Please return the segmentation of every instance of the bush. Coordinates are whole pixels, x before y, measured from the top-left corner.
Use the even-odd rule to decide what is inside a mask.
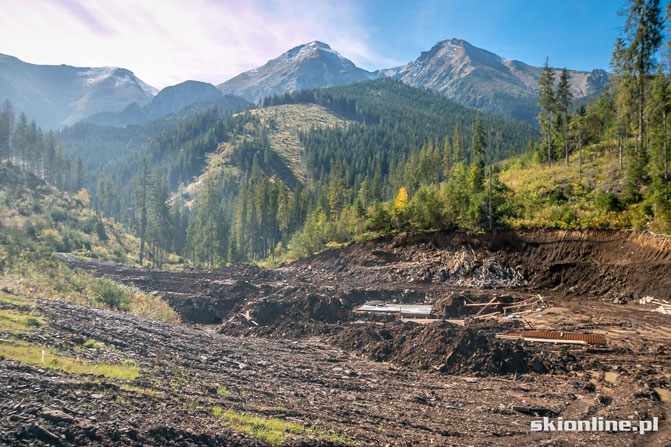
[[[95,229],[96,233],[100,241],[104,242],[108,241],[108,236],[105,227],[104,223],[99,219],[98,218],[96,224]]]
[[[576,210],[572,207],[564,205],[553,210],[553,227],[561,229],[574,229],[578,228],[578,223],[577,214]]]
[[[387,210],[378,202],[373,206],[373,210],[369,218],[366,222],[365,229],[368,231],[387,231],[391,230],[392,226],[391,217]]]
[[[68,216],[65,210],[59,207],[55,207],[49,212],[49,216],[54,222],[59,223],[67,221],[68,217]]]
[[[58,231],[54,229],[50,228],[49,229],[45,229],[40,233],[40,237],[44,242],[50,246],[56,251],[63,251],[63,241]]]
[[[108,307],[119,310],[128,310],[129,308],[130,299],[127,293],[120,286],[109,280],[98,280],[93,282],[91,289],[95,296],[96,300],[104,304]]]
[[[624,208],[624,204],[617,195],[609,192],[600,192],[596,198],[596,203],[599,209],[603,212],[611,212],[622,211]]]
[[[559,205],[565,203],[568,199],[562,187],[559,187],[552,190],[547,193],[548,203],[552,205]]]

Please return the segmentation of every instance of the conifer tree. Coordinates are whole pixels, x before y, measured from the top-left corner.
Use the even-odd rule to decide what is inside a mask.
[[[84,166],[80,156],[77,161],[76,168],[75,181],[75,185],[74,190],[78,191],[86,185],[86,175]]]
[[[483,190],[484,186],[485,172],[485,154],[487,147],[486,134],[481,120],[479,116],[473,126],[472,147],[473,160],[472,163],[472,192],[475,194]]]
[[[648,152],[645,125],[646,82],[651,71],[656,65],[655,55],[662,41],[663,21],[661,15],[660,0],[629,0],[627,6],[621,13],[626,16],[626,22],[623,32],[623,37],[616,42],[616,48],[613,54],[614,65],[623,77],[633,77],[633,83],[625,84],[634,87],[632,96],[636,102],[638,110],[638,129],[636,147],[630,162],[629,177],[627,183],[627,194],[631,200],[639,196],[648,159]]]
[[[14,123],[14,111],[11,102],[7,99],[3,104],[2,109],[0,112],[0,160],[4,158],[11,159],[11,139]]]
[[[570,89],[570,85],[569,81],[570,77],[568,71],[565,67],[561,72],[556,94],[557,111],[562,114],[563,120],[563,138],[565,153],[565,162],[568,167],[569,161],[568,123],[568,116],[572,103],[573,95]]]
[[[538,118],[541,127],[545,126],[545,134],[547,141],[547,146],[548,168],[552,163],[552,116],[556,108],[556,98],[554,88],[555,73],[549,66],[549,60],[547,57],[541,72],[538,83],[539,95],[539,105],[542,111]]]
[[[139,265],[142,266],[145,252],[145,239],[148,215],[147,210],[147,198],[149,189],[150,175],[146,158],[144,159],[139,177],[136,180],[134,195],[134,202],[136,213],[138,213],[140,240]]]

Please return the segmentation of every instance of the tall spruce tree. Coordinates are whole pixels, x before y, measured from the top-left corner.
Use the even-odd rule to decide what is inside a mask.
[[[472,191],[474,194],[483,191],[484,187],[485,173],[485,155],[487,147],[486,132],[479,116],[473,125],[472,148],[473,159],[472,164]]]
[[[547,146],[548,168],[552,163],[552,116],[556,108],[556,98],[554,89],[555,73],[549,66],[549,60],[547,57],[541,72],[538,83],[539,93],[539,105],[542,111],[538,118],[541,127],[545,126],[545,134],[547,141]]]
[[[655,55],[662,42],[663,21],[661,13],[660,0],[629,0],[626,8],[620,13],[626,17],[626,22],[623,32],[623,37],[617,41],[613,56],[615,60],[613,65],[619,69],[623,76],[633,76],[635,88],[632,95],[637,104],[638,112],[638,132],[635,150],[630,164],[629,177],[627,183],[627,194],[631,200],[639,196],[648,159],[648,150],[646,136],[645,121],[646,85],[649,75],[656,65]]]
[[[572,105],[573,95],[570,89],[570,84],[569,82],[570,76],[568,71],[565,67],[561,72],[557,88],[556,95],[557,111],[563,116],[563,137],[565,157],[565,162],[568,167],[569,161],[569,152],[568,129],[569,112]]]
[[[139,225],[140,241],[139,264],[142,265],[144,258],[145,251],[146,233],[148,215],[147,206],[148,193],[149,191],[151,178],[146,158],[144,159],[140,173],[135,183],[134,200],[135,212],[138,216]]]
[[[3,104],[2,109],[0,112],[0,159],[7,158],[8,160],[11,156],[11,145],[10,147],[12,133],[14,124],[14,111],[11,102],[7,99]]]

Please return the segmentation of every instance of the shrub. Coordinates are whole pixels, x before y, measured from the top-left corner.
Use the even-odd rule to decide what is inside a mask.
[[[55,207],[49,212],[49,216],[54,222],[58,223],[65,222],[68,218],[67,214],[65,210],[59,207]]]
[[[59,251],[63,251],[63,240],[60,235],[55,229],[50,228],[42,230],[40,234],[40,238],[47,244],[51,246],[54,250]]]
[[[557,205],[565,203],[568,199],[562,187],[558,187],[548,192],[547,197],[549,203],[553,205]]]
[[[102,279],[93,282],[91,289],[95,296],[96,300],[102,302],[107,306],[119,310],[128,310],[130,301],[128,294],[120,286],[109,280]]]
[[[599,209],[603,212],[607,212],[622,211],[624,208],[624,204],[617,195],[610,192],[600,192],[596,198],[596,203]]]
[[[96,233],[100,241],[104,242],[108,241],[108,237],[107,232],[106,232],[104,223],[99,219],[98,218],[96,224],[95,229]]]

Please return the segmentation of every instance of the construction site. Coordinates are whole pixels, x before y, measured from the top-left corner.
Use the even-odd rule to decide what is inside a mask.
[[[668,241],[654,236],[612,231],[544,231],[508,231],[492,235],[445,233],[394,236],[334,249],[272,270],[243,264],[210,271],[152,271],[58,255],[64,262],[97,275],[111,278],[163,297],[180,314],[182,324],[161,323],[65,303],[42,302],[39,308],[50,324],[39,329],[32,339],[73,347],[87,338],[100,341],[99,356],[126,356],[143,371],[130,388],[97,381],[69,383],[56,373],[37,374],[29,367],[4,361],[0,384],[3,390],[43,390],[49,395],[44,399],[2,397],[4,428],[0,439],[26,439],[30,445],[102,442],[107,445],[267,445],[212,417],[213,407],[274,420],[299,421],[305,435],[288,435],[282,445],[548,445],[671,446],[671,252]],[[650,433],[576,432],[553,433],[530,431],[530,423],[542,417],[582,420],[592,418],[635,421],[657,418],[659,429]],[[94,420],[79,421],[83,401],[106,407]],[[119,431],[120,420],[133,420],[133,432]],[[310,430],[338,434],[328,438],[307,435]],[[67,424],[50,412],[55,408],[67,414]]]

